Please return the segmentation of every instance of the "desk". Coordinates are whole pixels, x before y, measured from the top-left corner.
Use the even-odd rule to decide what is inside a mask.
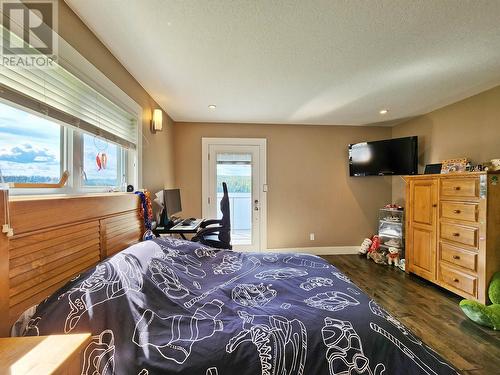
[[[192,221],[191,225],[182,225],[182,222],[179,223],[170,228],[161,227],[157,227],[152,231],[157,237],[163,234],[178,234],[184,239],[186,239],[185,234],[196,234],[201,224],[203,223],[204,219],[197,219]]]

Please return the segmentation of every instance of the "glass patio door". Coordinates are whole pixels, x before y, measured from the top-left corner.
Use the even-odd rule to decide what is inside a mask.
[[[263,208],[261,203],[262,187],[260,179],[260,146],[256,145],[221,144],[209,144],[207,148],[208,171],[205,175],[207,180],[204,184],[208,189],[208,194],[206,205],[207,213],[204,217],[212,218],[214,217],[221,218],[220,203],[223,196],[222,182],[227,183],[230,206],[231,236],[233,249],[243,251],[258,251],[261,247],[261,217]]]

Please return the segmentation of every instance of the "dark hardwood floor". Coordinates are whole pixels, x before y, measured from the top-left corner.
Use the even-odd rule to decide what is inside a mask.
[[[500,374],[500,331],[494,331],[477,325],[466,318],[458,306],[461,298],[414,275],[408,275],[393,267],[378,265],[362,256],[354,255],[335,255],[323,257],[349,277],[371,297],[415,333],[426,343],[446,359],[464,374],[482,374],[489,375]]]

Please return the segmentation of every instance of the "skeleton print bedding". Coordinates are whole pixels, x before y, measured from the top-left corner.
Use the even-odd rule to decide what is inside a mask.
[[[148,241],[132,246],[71,281],[56,293],[39,305],[23,334],[34,335],[92,332],[92,341],[84,351],[81,374],[126,374],[247,375],[420,374],[456,374],[455,370],[334,267],[316,256],[305,254],[240,253],[201,247],[195,243],[175,239],[165,238]]]

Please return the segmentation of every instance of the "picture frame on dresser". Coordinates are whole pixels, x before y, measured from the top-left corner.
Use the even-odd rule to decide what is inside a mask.
[[[467,164],[468,162],[467,158],[460,158],[458,159],[451,159],[445,160],[442,162],[440,174],[456,173],[461,173],[466,171]]]
[[[441,172],[442,167],[442,163],[436,163],[434,164],[428,164],[426,165],[424,170],[424,174],[440,174]]]

